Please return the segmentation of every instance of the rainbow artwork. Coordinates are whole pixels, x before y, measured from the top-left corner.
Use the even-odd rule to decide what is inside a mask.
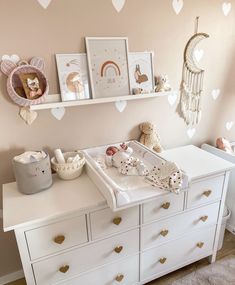
[[[113,61],[109,61],[111,60],[107,61],[102,65],[101,70],[101,77],[106,77],[109,70],[113,70],[114,71],[114,75],[116,76],[120,76],[121,74],[121,72],[119,66]]]

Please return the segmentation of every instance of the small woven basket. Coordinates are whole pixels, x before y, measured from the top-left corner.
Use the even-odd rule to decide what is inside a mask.
[[[70,180],[74,179],[78,177],[82,174],[83,167],[85,163],[85,159],[84,155],[80,152],[65,152],[67,153],[63,153],[65,160],[67,160],[67,158],[76,156],[76,154],[80,154],[78,155],[82,158],[78,161],[73,163],[58,163],[56,162],[56,158],[54,157],[51,159],[52,169],[56,171],[59,177],[64,180]]]

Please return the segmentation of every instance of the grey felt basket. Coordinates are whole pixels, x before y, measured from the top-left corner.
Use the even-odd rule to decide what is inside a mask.
[[[49,188],[52,184],[52,178],[49,155],[47,154],[45,158],[42,159],[42,160],[24,164],[13,159],[12,164],[13,162],[13,167],[16,181],[18,188],[19,191],[24,194],[34,194]]]

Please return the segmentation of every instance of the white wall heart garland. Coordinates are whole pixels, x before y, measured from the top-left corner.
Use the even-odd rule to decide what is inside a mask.
[[[174,105],[177,100],[178,96],[178,93],[176,92],[171,93],[173,94],[168,95],[168,102],[172,107]]]
[[[64,117],[65,113],[65,108],[63,107],[59,107],[61,108],[53,108],[51,109],[51,113],[53,116],[54,117],[58,120],[60,120]]]
[[[225,126],[228,131],[230,131],[232,128],[234,124],[234,122],[233,121],[229,121],[225,123],[227,124]]]
[[[112,0],[112,3],[114,7],[118,13],[121,12],[122,9],[124,8],[126,0]]]
[[[1,60],[9,60],[14,63],[16,64],[20,61],[20,57],[18,55],[14,54],[12,55],[3,55],[1,58]]]
[[[219,96],[221,91],[219,90],[221,89],[215,89],[213,90],[212,90],[211,94],[213,99],[216,100],[217,100],[217,99]]]
[[[229,2],[224,2],[222,5],[222,10],[225,16],[228,16],[229,12],[230,13],[232,6],[233,5]]]
[[[191,128],[187,129],[187,134],[190,139],[195,135],[196,131],[196,129],[194,128]]]
[[[184,4],[183,0],[173,0],[172,2],[172,6],[174,10],[177,15],[181,12],[182,9]]]
[[[52,1],[53,0],[37,0],[40,5],[45,9],[47,9],[50,4]]]
[[[116,101],[115,104],[116,109],[117,109],[120,113],[124,111],[127,105],[127,101],[121,100],[120,101]]]

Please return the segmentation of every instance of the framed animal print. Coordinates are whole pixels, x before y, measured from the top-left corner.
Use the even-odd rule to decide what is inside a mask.
[[[111,97],[129,95],[130,93],[129,75],[128,66],[128,42],[127,38],[115,37],[95,38],[97,37],[86,37],[86,45],[90,78],[91,81],[92,97],[95,98]]]
[[[56,54],[56,58],[58,73],[62,101],[81,100],[86,99],[90,99],[89,80],[88,73],[87,58],[86,54]]]
[[[132,52],[130,53],[129,54],[129,73],[130,83],[132,94],[134,89],[138,89],[142,90],[141,93],[147,93],[154,92],[154,85],[153,64],[153,53],[151,52]]]

